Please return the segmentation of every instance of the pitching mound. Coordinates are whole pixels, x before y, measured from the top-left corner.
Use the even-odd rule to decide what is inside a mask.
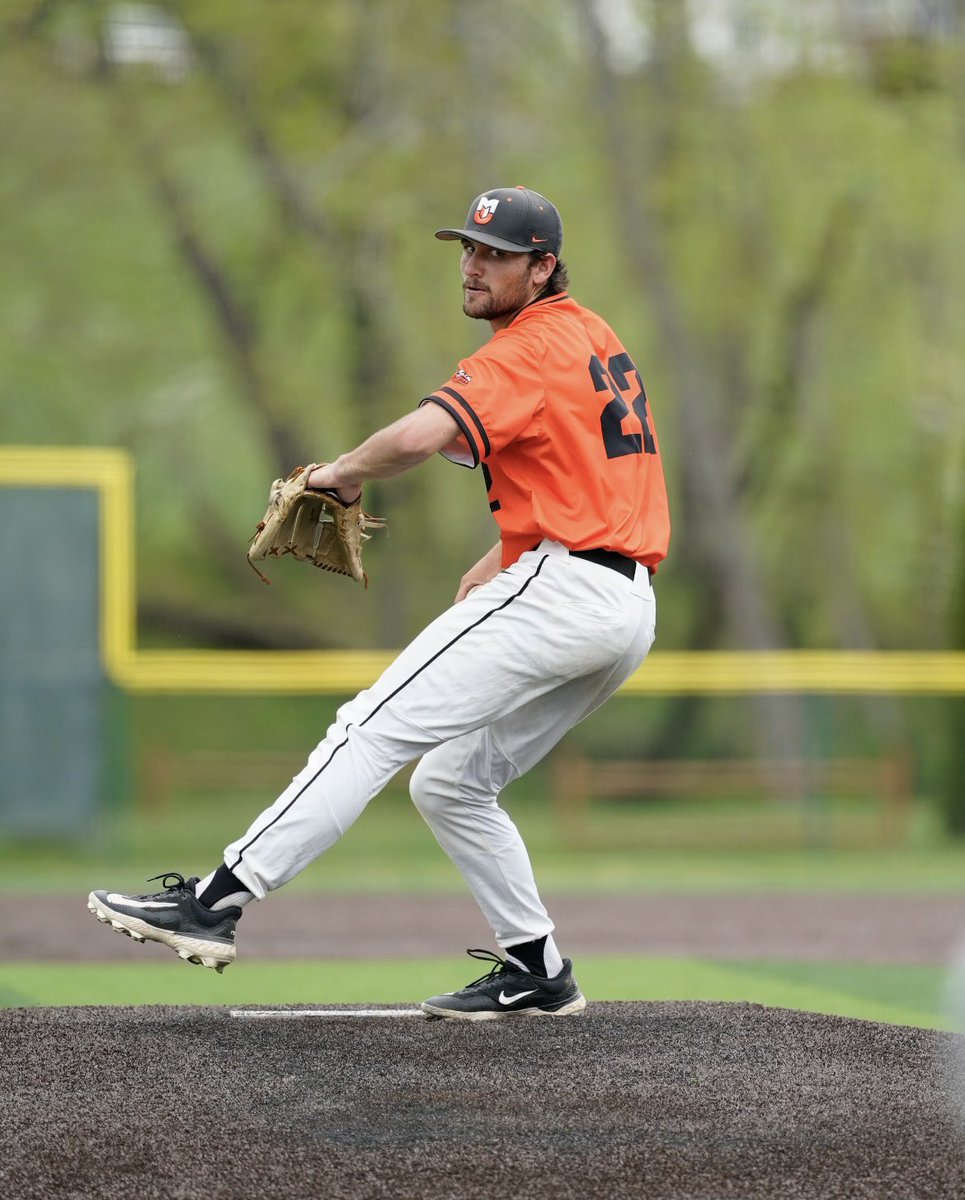
[[[68,1197],[139,1200],[414,1197],[427,1200],[536,1195],[585,1200],[621,1197],[674,1198],[940,1198],[965,1196],[965,1144],[952,1113],[946,1076],[954,1035],[743,1004],[669,1003],[597,1003],[581,1018],[468,1023],[376,1016],[238,1019],[225,1008],[76,1008],[0,1010],[1,1194],[26,1200]]]

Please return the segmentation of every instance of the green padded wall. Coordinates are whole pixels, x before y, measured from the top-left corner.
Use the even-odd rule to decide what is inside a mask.
[[[104,710],[107,691],[100,662],[98,617],[99,591],[98,497],[93,488],[23,488],[0,486],[0,835],[81,837],[93,831],[104,787]]]

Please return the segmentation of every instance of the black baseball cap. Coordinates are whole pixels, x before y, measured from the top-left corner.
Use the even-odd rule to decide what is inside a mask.
[[[547,198],[521,185],[514,188],[495,188],[477,196],[469,208],[464,227],[436,230],[435,237],[441,240],[469,240],[511,252],[548,252],[559,258],[562,245],[562,223],[558,210]]]

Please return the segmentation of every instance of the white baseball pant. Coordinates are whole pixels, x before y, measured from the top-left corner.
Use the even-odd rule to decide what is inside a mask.
[[[655,600],[646,568],[638,566],[633,580],[606,566],[574,557],[559,543],[546,541],[438,617],[405,648],[374,685],[340,708],[327,734],[287,789],[225,853],[225,863],[258,899],[280,887],[333,845],[403,765],[422,755],[411,781],[412,798],[440,843],[461,872],[503,948],[542,937],[554,928],[538,893],[528,853],[516,827],[498,803],[499,791],[538,762],[576,724],[601,704],[641,665],[655,637]]]

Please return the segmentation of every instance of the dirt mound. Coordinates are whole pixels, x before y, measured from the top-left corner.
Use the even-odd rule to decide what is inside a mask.
[[[575,960],[582,954],[666,954],[782,960],[946,964],[965,930],[965,909],[960,895],[932,896],[776,893],[553,896],[547,898],[563,953]],[[246,960],[298,958],[369,958],[432,955],[490,943],[492,935],[470,895],[339,895],[281,892],[247,909],[238,931],[239,950]],[[86,907],[86,893],[56,896],[9,894],[2,897],[5,920],[0,931],[0,959],[11,961],[131,961],[132,946],[93,921]]]
[[[221,1008],[73,1008],[0,1010],[0,1080],[3,1090],[0,1193],[26,1200],[73,1196],[87,1200],[203,1200],[408,1197],[432,1200],[535,1193],[574,1200],[620,1197],[686,1198],[947,1198],[965,1196],[965,1145],[950,1100],[948,1056],[963,1043],[955,1035],[743,1004],[602,1003],[578,1018],[470,1024],[370,1017],[241,1020]]]

